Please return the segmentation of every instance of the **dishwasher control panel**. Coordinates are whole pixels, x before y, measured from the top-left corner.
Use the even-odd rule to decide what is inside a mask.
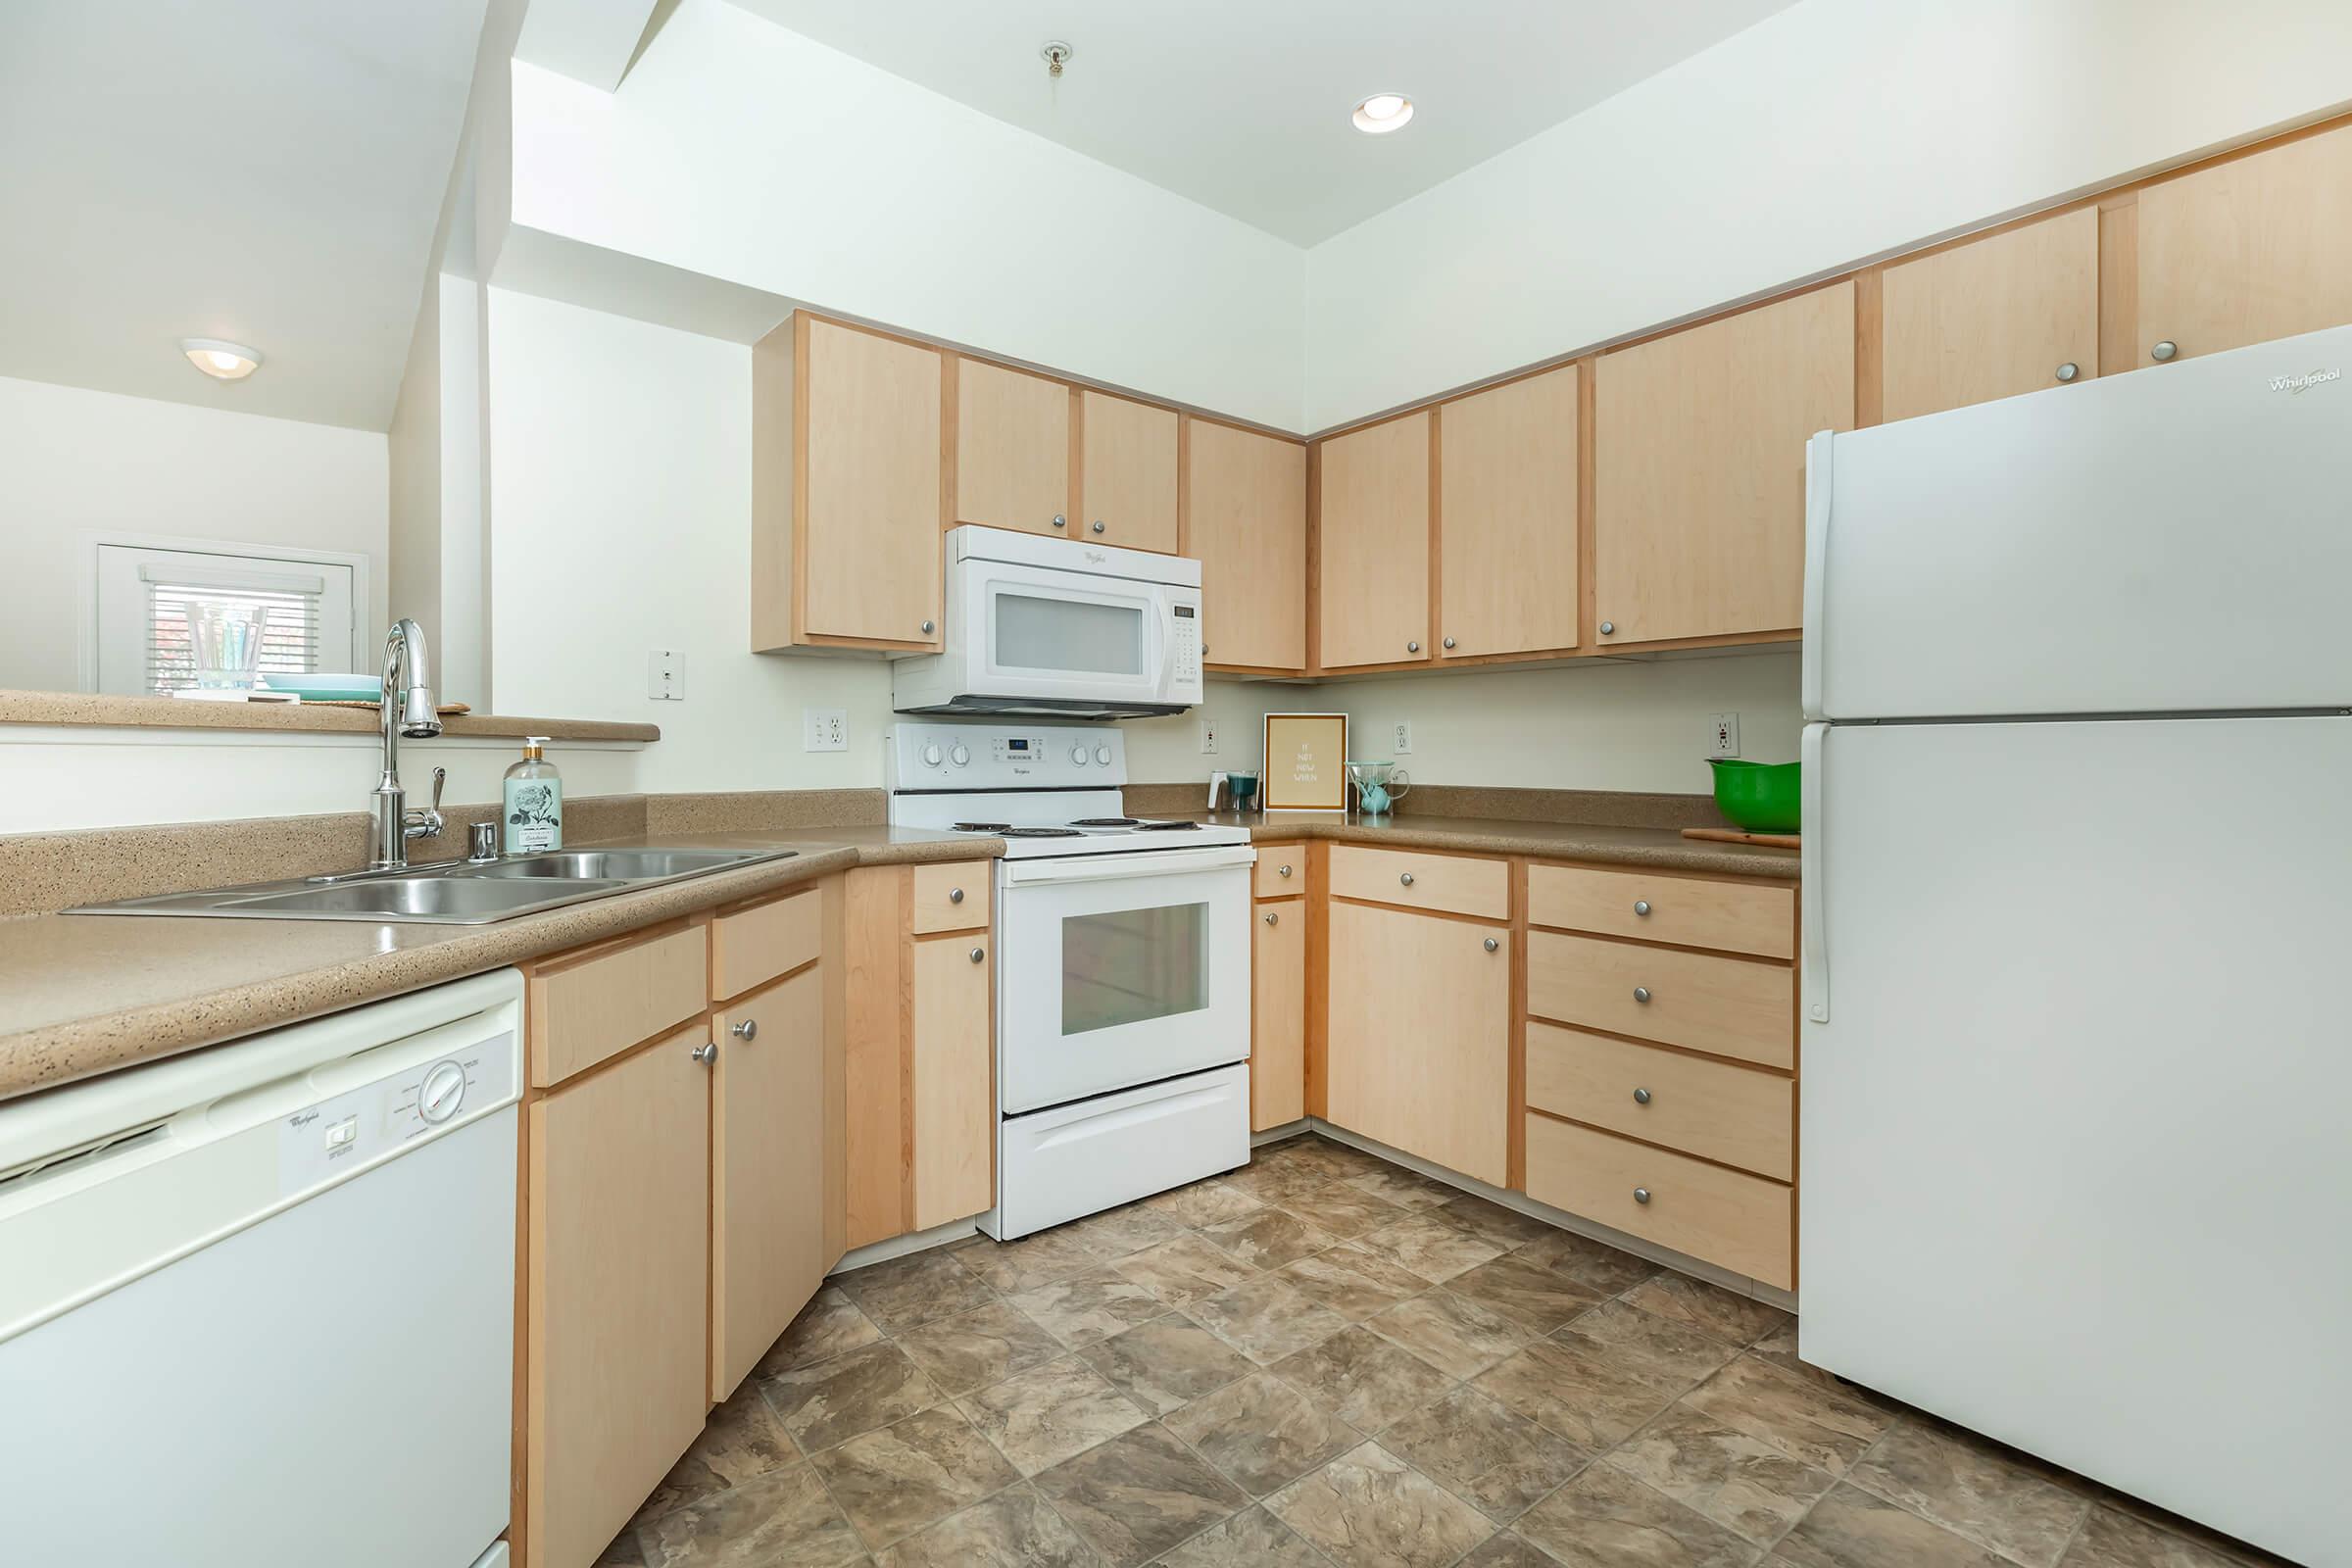
[[[315,1187],[424,1138],[434,1136],[514,1101],[518,1095],[519,1054],[513,1030],[489,1037],[451,1043],[446,1050],[433,1050],[430,1037],[370,1053],[311,1073],[310,1086],[339,1091],[282,1114],[278,1119],[278,1160],[281,1191],[291,1193]],[[345,1089],[332,1080],[349,1078],[357,1068],[365,1080]]]

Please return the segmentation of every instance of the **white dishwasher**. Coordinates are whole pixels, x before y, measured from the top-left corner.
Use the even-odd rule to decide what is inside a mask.
[[[344,1568],[456,1568],[504,1562],[509,1504],[521,980],[506,969],[0,1105],[0,1558],[108,1568],[233,1568],[321,1562]]]

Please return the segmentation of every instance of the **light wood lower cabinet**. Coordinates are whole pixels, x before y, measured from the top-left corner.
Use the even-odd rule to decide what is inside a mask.
[[[982,932],[930,938],[911,944],[911,1098],[908,1113],[912,1153],[910,1224],[916,1231],[980,1212],[994,1204],[994,1086],[989,936]]]
[[[1793,1188],[1530,1111],[1526,1123],[1529,1197],[1786,1290],[1793,1288]]]
[[[1579,1024],[1783,1068],[1793,1065],[1793,974],[1788,965],[1538,930],[1529,937],[1528,1008],[1532,1015],[1564,1023]]]
[[[813,965],[714,1014],[711,1038],[717,1048],[711,1101],[710,1231],[713,1238],[710,1398],[726,1398],[817,1290],[833,1258],[826,1254],[821,1196],[825,1190],[825,1047],[820,974]]]
[[[1334,901],[1328,912],[1329,969],[1326,1042],[1329,1120],[1348,1129],[1497,1186],[1508,1182],[1511,932],[1508,927]]]
[[[1646,1045],[1531,1020],[1527,1026],[1526,1091],[1528,1106],[1787,1182],[1794,1179],[1793,1081],[1789,1077]]]
[[[1305,1114],[1305,1048],[1306,901],[1295,898],[1260,903],[1253,908],[1252,993],[1251,1131],[1261,1131],[1298,1120]]]
[[[707,1285],[710,1265],[710,1068],[690,1054],[707,1038],[701,1021],[529,1104],[524,1374],[526,1561],[551,1568],[584,1568],[593,1562],[703,1428],[709,1384]]]

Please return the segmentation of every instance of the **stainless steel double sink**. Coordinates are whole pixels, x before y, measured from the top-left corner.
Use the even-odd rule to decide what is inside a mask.
[[[615,893],[637,891],[710,873],[797,856],[793,849],[647,848],[568,851],[487,861],[457,861],[156,896],[70,909],[69,914],[162,915],[447,924],[485,924]]]

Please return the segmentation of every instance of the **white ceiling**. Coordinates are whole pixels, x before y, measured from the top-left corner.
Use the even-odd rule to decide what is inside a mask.
[[[388,427],[466,104],[486,0],[7,0],[0,4],[0,374],[374,430]],[[225,339],[259,348],[266,363],[248,381],[220,384],[195,371],[176,345],[189,336]]]
[[[1787,7],[1792,0],[1195,0],[1106,5],[1100,0],[736,0],[757,15],[1302,246],[1326,239]],[[1356,101],[1376,91],[1403,91],[1418,108],[1410,125],[1382,137],[1354,131],[1348,119]],[[1076,54],[1057,85],[1037,53],[1048,38],[1069,42]]]

